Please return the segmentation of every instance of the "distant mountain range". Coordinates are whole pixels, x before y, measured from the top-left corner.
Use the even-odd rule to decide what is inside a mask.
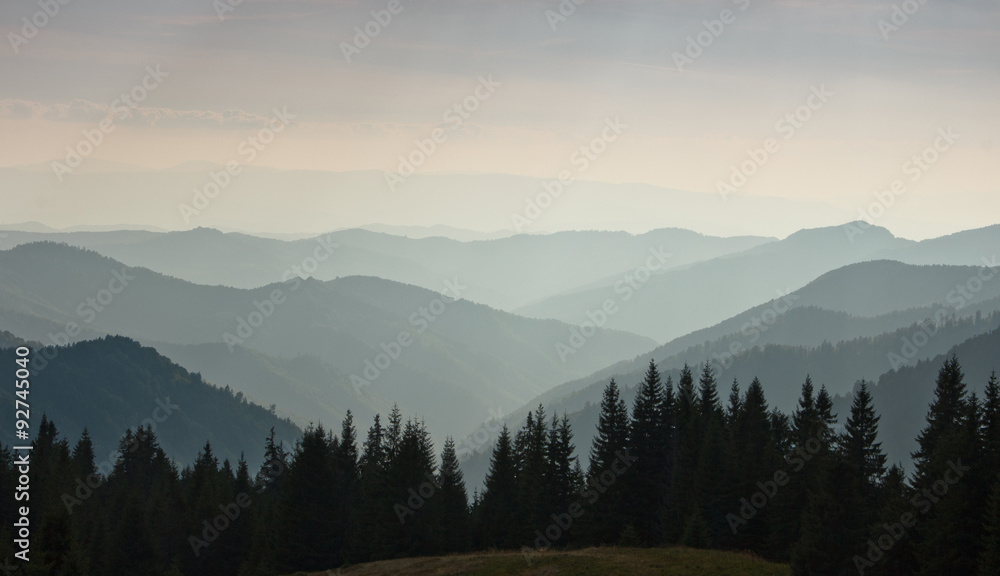
[[[211,175],[226,168],[207,162],[188,163],[161,170],[107,163],[91,158],[60,183],[48,164],[0,169],[1,189],[31,191],[6,198],[4,215],[15,221],[43,220],[59,227],[82,222],[112,224],[109,214],[144,214],[143,226],[175,230],[204,226],[237,231],[248,223],[257,223],[273,232],[352,228],[376,222],[391,226],[449,226],[480,230],[522,232],[537,234],[570,229],[643,231],[661,227],[683,227],[711,234],[789,234],[797,229],[831,225],[846,219],[852,211],[839,210],[821,202],[734,194],[726,201],[716,193],[691,192],[642,184],[578,180],[555,203],[534,215],[530,224],[517,230],[511,215],[525,215],[542,192],[547,179],[501,174],[415,174],[395,191],[386,182],[385,173],[378,171],[347,171],[285,170],[249,165],[213,198],[196,201],[196,192],[213,183]],[[88,200],[99,193],[104,202],[99,207]],[[181,205],[196,209],[197,213],[182,215]],[[796,214],[794,223],[786,215]]]
[[[759,376],[771,406],[791,412],[806,374],[835,394],[842,413],[858,379],[879,381],[875,401],[885,403],[883,429],[891,459],[907,462],[914,422],[921,421],[929,372],[944,353],[957,351],[976,387],[994,361],[989,344],[1000,321],[1000,225],[920,242],[896,238],[885,229],[857,224],[801,231],[781,240],[758,237],[715,238],[675,228],[638,235],[593,231],[461,241],[412,230],[413,239],[358,228],[302,239],[265,238],[201,228],[186,232],[128,231],[7,231],[0,249],[0,330],[0,348],[21,337],[49,344],[109,347],[149,361],[156,351],[195,375],[179,377],[230,389],[228,402],[260,404],[267,423],[286,416],[288,433],[315,422],[335,429],[350,408],[360,429],[398,403],[404,414],[424,419],[439,444],[446,434],[459,436],[500,414],[514,427],[540,402],[552,413],[570,414],[578,448],[590,445],[602,389],[613,375],[623,387],[628,402],[650,358],[676,380],[682,365],[713,364],[722,396],[735,378],[744,386]],[[484,453],[464,464],[472,486],[485,474]],[[68,384],[84,388],[97,385],[85,378]],[[60,413],[70,428],[84,422]],[[238,442],[233,435],[225,441],[232,451]],[[488,451],[481,439],[471,444]]]
[[[373,276],[439,291],[442,281],[456,278],[466,287],[461,297],[506,311],[569,290],[580,289],[614,275],[620,276],[646,263],[654,253],[661,257],[652,261],[658,270],[678,267],[755,247],[774,239],[755,237],[717,238],[677,229],[658,230],[635,236],[621,232],[566,232],[539,236],[523,235],[493,240],[463,242],[441,237],[409,238],[357,229],[332,232],[315,238],[287,241],[200,228],[189,231],[165,233],[138,231],[50,233],[9,231],[0,248],[38,241],[54,241],[90,249],[131,266],[143,267],[193,283],[255,289],[298,274],[324,280],[356,275]]]
[[[824,384],[832,394],[844,396],[837,402],[843,416],[848,413],[850,394],[859,380],[901,382],[897,369],[924,392],[914,397],[923,399],[934,383],[923,372],[919,378],[908,368],[954,350],[966,341],[976,341],[1000,326],[1000,269],[969,266],[917,266],[888,261],[876,261],[850,265],[824,274],[800,290],[737,315],[718,324],[677,339],[633,359],[612,365],[590,376],[556,386],[505,418],[512,427],[520,426],[529,411],[543,403],[550,413],[570,414],[577,446],[590,446],[596,425],[603,388],[612,377],[616,378],[630,406],[650,359],[656,361],[664,378],[671,376],[676,382],[685,363],[696,371],[709,362],[715,371],[721,397],[725,397],[734,378],[744,389],[755,376],[760,378],[770,405],[788,413],[794,410],[805,376],[810,375],[817,388]],[[882,421],[887,449],[894,460],[909,462],[908,450],[917,431],[907,422],[921,423],[926,406],[915,409],[912,400],[901,401],[907,393],[904,385],[895,385],[890,393],[879,393],[886,411],[894,413]],[[984,360],[981,354],[963,358],[980,387],[986,383],[982,375],[1000,362],[998,347]],[[487,468],[484,454],[467,462],[467,476],[482,479]]]
[[[572,327],[557,321],[526,319],[463,300],[455,301],[429,290],[371,277],[349,277],[326,282],[298,279],[250,290],[193,284],[140,268],[131,268],[99,254],[55,243],[33,243],[0,252],[0,310],[17,319],[24,336],[44,341],[55,322],[71,340],[78,325],[98,334],[121,334],[145,342],[189,345],[214,344],[217,355],[243,346],[275,357],[316,356],[335,369],[333,380],[312,386],[343,388],[346,375],[355,395],[372,398],[356,401],[375,407],[381,398],[398,403],[407,411],[426,419],[434,433],[470,429],[497,410],[511,410],[557,383],[589,373],[622,358],[654,347],[654,341],[622,332],[598,330],[587,339],[585,353],[562,355],[555,344],[572,338]],[[461,282],[454,282],[450,293],[462,291]]]
[[[995,258],[1000,241],[1000,225],[921,242],[915,242],[894,237],[887,230],[858,223],[843,226],[801,231],[782,240],[654,275],[637,289],[627,291],[629,302],[623,302],[620,312],[608,318],[606,326],[647,336],[665,342],[718,322],[779,295],[802,287],[824,273],[849,264],[878,259],[889,259],[918,264],[959,264],[981,266]],[[602,286],[552,297],[513,311],[529,317],[558,319],[571,323],[584,322],[587,311],[597,310],[606,299],[624,300],[627,286],[609,280]],[[866,294],[862,285],[844,292],[844,298],[852,298],[858,314],[870,314],[861,310],[868,298],[880,301],[887,295],[875,293]],[[855,236],[849,227],[862,233]],[[885,283],[894,284],[894,279],[888,278]]]

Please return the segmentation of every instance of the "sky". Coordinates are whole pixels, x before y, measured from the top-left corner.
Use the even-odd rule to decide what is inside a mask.
[[[828,207],[831,222],[869,217],[912,238],[994,224],[1000,211],[1000,3],[986,0],[862,1],[849,0],[587,1],[241,0],[11,0],[0,5],[0,167],[17,169],[0,172],[0,224],[34,220],[56,225],[131,223],[190,229],[190,219],[146,213],[142,203],[113,203],[115,179],[79,181],[84,174],[164,170],[180,165],[209,174],[213,164],[329,172],[380,171],[389,193],[404,193],[409,169],[422,176],[455,174],[525,176],[547,182],[563,176],[609,184],[603,193],[619,204],[614,222],[603,217],[604,202],[575,206],[561,218],[554,207],[546,229],[657,227],[643,203],[613,185],[634,184],[715,196],[721,208],[738,199],[773,198]],[[418,206],[384,223],[452,226],[488,230],[508,226],[516,207],[503,207],[498,218],[466,219],[460,210],[441,212],[431,189]],[[337,214],[337,225],[364,225],[379,217],[354,196]],[[267,228],[264,216],[220,219],[246,229]],[[335,206],[339,190],[317,186],[303,192]],[[191,188],[162,191],[179,206]],[[791,209],[780,217],[791,230],[802,218]],[[83,196],[89,209],[69,208],[68,195]],[[296,232],[295,219],[289,218],[270,232]],[[769,233],[749,222],[730,231]],[[38,177],[26,180],[17,174],[25,169]]]

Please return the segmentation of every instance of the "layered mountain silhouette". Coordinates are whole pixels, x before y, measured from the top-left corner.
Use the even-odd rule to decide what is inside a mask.
[[[120,440],[127,430],[151,427],[168,456],[186,464],[209,440],[215,453],[235,464],[242,454],[248,462],[259,463],[263,460],[264,442],[273,427],[277,439],[291,446],[301,433],[301,429],[287,419],[280,418],[267,409],[249,401],[243,393],[217,386],[175,364],[155,350],[123,337],[108,337],[64,347],[46,347],[22,341],[7,331],[0,334],[0,355],[5,366],[14,366],[15,346],[27,345],[32,348],[29,402],[33,429],[37,429],[42,415],[57,423],[61,432],[71,437],[78,437],[86,427],[93,441],[98,462],[114,465]],[[6,426],[0,433],[0,441],[9,446],[16,443],[13,426]],[[0,399],[5,405],[14,406],[14,386],[0,389]]]
[[[723,256],[653,276],[639,288],[631,291],[629,301],[624,302],[620,312],[608,319],[607,326],[640,334],[665,342],[721,321],[742,311],[800,288],[825,273],[849,264],[871,260],[886,259],[923,264],[959,264],[983,266],[985,262],[993,262],[1000,242],[1000,227],[991,227],[918,243],[894,237],[888,230],[863,223],[850,223],[842,226],[800,231],[782,240],[761,245],[740,253]],[[556,296],[516,310],[520,314],[532,317],[556,318],[571,323],[584,321],[587,311],[599,308],[605,299],[624,299],[623,287],[609,281],[605,285]],[[865,292],[865,287],[858,285],[845,292],[845,298],[854,298],[854,309],[863,315],[866,298],[881,302],[893,293]],[[883,282],[893,284],[893,277]]]
[[[18,315],[22,324],[39,317],[38,329],[18,335],[57,344],[78,329],[100,334],[122,334],[144,342],[182,344],[224,344],[226,353],[240,346],[288,359],[305,353],[317,356],[348,378],[356,395],[373,395],[388,399],[443,428],[470,429],[492,411],[511,410],[552,386],[655,346],[651,340],[621,332],[597,330],[586,339],[584,353],[562,354],[556,344],[571,341],[575,328],[557,321],[526,319],[453,297],[464,288],[459,279],[441,285],[452,294],[451,298],[424,289],[372,277],[348,277],[326,282],[296,279],[251,290],[193,284],[140,268],[132,268],[93,252],[54,243],[33,243],[0,252],[0,308]],[[51,336],[53,323],[63,329]]]

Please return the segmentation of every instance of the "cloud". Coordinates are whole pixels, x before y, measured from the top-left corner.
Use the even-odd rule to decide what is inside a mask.
[[[45,104],[37,101],[14,99],[0,100],[0,118],[21,119],[36,118],[60,122],[87,123],[97,123],[109,117],[114,117],[117,124],[156,127],[201,127],[240,128],[261,126],[265,124],[269,117],[235,109],[229,109],[220,111],[204,110],[181,110],[163,107],[139,107],[129,110],[128,114],[113,114],[111,105],[76,99],[68,103]]]

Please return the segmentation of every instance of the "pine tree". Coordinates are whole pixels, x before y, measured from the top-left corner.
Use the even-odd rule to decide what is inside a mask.
[[[546,449],[547,461],[545,480],[547,493],[546,498],[547,510],[549,514],[565,512],[575,498],[577,491],[577,483],[574,468],[577,459],[574,455],[575,449],[573,442],[573,436],[568,416],[564,414],[561,420],[553,415],[549,431]],[[566,543],[569,535],[564,533],[562,544]]]
[[[407,420],[396,453],[390,460],[388,477],[398,522],[396,527],[393,546],[396,554],[408,556],[432,553],[436,547],[435,532],[440,520],[438,511],[440,499],[436,499],[435,455],[433,444],[423,422]]]
[[[877,439],[880,417],[876,414],[867,382],[862,380],[856,390],[851,408],[851,413],[839,442],[843,456],[856,472],[857,488],[865,504],[865,509],[874,513],[877,508],[878,488],[881,484],[886,470],[887,458]],[[874,518],[870,517],[865,521],[866,525],[871,524]]]
[[[913,528],[901,525],[905,519],[908,523],[916,516],[913,503],[914,491],[906,484],[906,474],[900,465],[893,465],[886,471],[880,490],[879,506],[875,524],[871,527],[864,548],[852,560],[857,571],[873,576],[910,576],[916,573],[917,565],[913,553],[916,539]],[[902,526],[903,532],[890,535],[896,542],[885,551],[876,543],[879,538],[885,539],[887,525],[897,530]]]
[[[280,550],[282,535],[274,528],[281,524],[281,499],[282,489],[290,464],[288,455],[282,442],[276,442],[274,427],[270,429],[269,436],[265,440],[264,458],[253,482],[253,505],[249,510],[249,518],[252,524],[249,553],[240,566],[239,572],[240,576],[270,576],[278,571]]]
[[[265,441],[265,449],[264,458],[261,467],[256,476],[255,483],[259,487],[279,494],[282,483],[283,477],[289,465],[289,456],[282,443],[275,443],[275,431],[273,427]]]
[[[616,481],[605,487],[601,480],[601,474],[606,471],[613,471],[612,467],[622,453],[627,452],[629,445],[629,416],[626,404],[613,377],[604,390],[597,427],[597,432],[590,451],[587,478],[587,488],[584,492],[584,503],[589,509],[583,519],[587,539],[593,544],[615,542],[626,524],[627,516],[623,506],[622,482]]]
[[[279,567],[280,572],[289,572],[326,569],[340,562],[341,535],[337,529],[337,518],[328,512],[338,508],[338,474],[335,461],[331,453],[331,443],[324,428],[320,425],[306,430],[295,448],[291,464],[283,479],[280,497],[279,518],[278,528],[280,532]]]
[[[655,363],[651,360],[635,399],[629,433],[629,456],[635,459],[624,480],[628,493],[626,501],[631,511],[631,523],[641,542],[648,546],[661,543],[663,539],[663,530],[661,525],[660,508],[662,504],[662,495],[666,481],[664,476],[666,467],[664,448],[665,439],[662,434],[661,407],[663,392],[660,376]]]
[[[791,566],[793,576],[810,576],[820,574],[826,576],[847,576],[858,572],[852,559],[863,551],[867,528],[864,519],[865,504],[854,480],[857,474],[852,465],[838,457],[817,463],[821,468],[814,476],[819,483],[808,490],[808,504],[801,517],[801,536],[791,551]]]
[[[824,451],[829,447],[829,443],[834,440],[834,431],[837,421],[837,414],[832,414],[833,403],[832,399],[824,385],[822,385],[816,399],[816,409],[819,416],[819,420],[820,430],[818,434],[823,442],[823,447]]]
[[[441,530],[440,552],[465,552],[471,547],[470,531],[471,525],[467,494],[462,471],[460,469],[453,438],[448,437],[445,442],[441,457],[441,465],[438,477],[438,493],[437,498],[441,513],[440,532]]]
[[[73,450],[72,455],[72,462],[75,473],[85,480],[89,476],[97,472],[95,461],[96,459],[92,441],[88,429],[84,427],[80,438]]]
[[[485,486],[477,509],[478,523],[480,528],[479,541],[482,548],[512,549],[523,543],[519,539],[520,531],[516,521],[518,517],[517,509],[519,504],[517,497],[518,490],[516,472],[516,465],[510,433],[504,424],[492,453],[489,470],[485,482]]]
[[[385,433],[386,456],[390,459],[394,456],[398,449],[402,438],[403,426],[402,415],[397,405],[394,405],[389,417],[388,423]]]
[[[729,540],[727,533],[731,533],[725,519],[729,502],[725,483],[730,476],[731,454],[727,452],[724,434],[725,421],[722,408],[720,404],[714,372],[710,364],[705,363],[699,382],[699,394],[700,424],[698,428],[701,440],[696,477],[695,503],[699,508],[696,514],[685,521],[692,526],[685,529],[693,540],[681,541],[686,545],[706,548]]]
[[[389,486],[387,452],[385,430],[382,426],[380,415],[376,414],[363,445],[363,452],[359,459],[359,467],[361,480],[355,505],[351,507],[350,518],[351,529],[348,535],[351,561],[360,562],[371,561],[388,557],[391,550],[391,537],[389,528],[397,522]]]
[[[935,576],[955,573],[974,574],[980,541],[977,536],[981,530],[981,508],[976,509],[973,469],[978,458],[979,430],[979,403],[968,396],[961,367],[955,356],[944,362],[937,379],[934,400],[927,417],[927,424],[918,437],[918,450],[913,454],[915,467],[914,486],[923,495],[919,506],[922,517],[916,529],[921,543],[915,550],[920,576]]]
[[[778,449],[775,444],[771,418],[761,382],[755,377],[747,389],[733,424],[731,440],[732,447],[734,492],[731,496],[726,517],[729,529],[733,536],[733,546],[739,549],[751,550],[760,554],[765,553],[768,534],[768,524],[769,506],[765,507],[748,520],[738,512],[743,505],[742,499],[750,497],[759,490],[758,483],[772,481],[775,473],[779,468]]]
[[[677,497],[677,486],[678,458],[680,447],[680,434],[677,421],[678,401],[672,378],[669,374],[663,386],[663,393],[659,411],[659,418],[660,436],[663,441],[662,449],[663,477],[663,483],[659,516],[663,535],[663,541],[667,543],[677,542],[680,538],[680,523],[682,504]]]
[[[335,455],[343,475],[343,481],[348,491],[352,490],[360,475],[359,466],[359,454],[357,444],[357,432],[353,423],[353,416],[350,410],[347,410],[342,426],[341,434],[338,445],[338,449]]]
[[[979,557],[978,562],[979,571],[977,576],[1000,576],[1000,479],[998,479],[993,486],[985,517],[984,535],[982,545],[982,552]]]
[[[701,420],[698,416],[699,407],[696,398],[693,375],[689,367],[685,363],[679,378],[673,419],[676,450],[673,451],[673,462],[669,465],[670,475],[668,480],[669,492],[669,503],[666,507],[666,519],[664,527],[665,540],[669,542],[677,542],[681,539],[688,520],[700,505],[697,501],[697,470],[702,445]]]
[[[792,415],[790,435],[791,450],[784,454],[789,476],[788,484],[778,493],[769,506],[768,516],[771,523],[769,527],[771,556],[782,560],[790,558],[789,552],[800,539],[802,515],[809,503],[809,489],[819,486],[820,458],[826,450],[828,435],[827,416],[818,405],[811,379],[808,375],[803,385],[797,409]]]
[[[985,478],[995,478],[1000,477],[1000,384],[994,371],[991,375],[985,388],[982,415],[982,442],[983,452],[982,471]]]
[[[517,462],[516,474],[518,489],[518,523],[520,538],[525,541],[529,540],[536,530],[543,529],[548,523],[550,513],[547,499],[546,474],[548,466],[547,455],[547,417],[543,406],[539,405],[535,412],[527,416],[525,423],[515,439],[514,456]]]
[[[726,413],[726,421],[727,429],[731,430],[737,419],[742,409],[742,403],[740,390],[738,380],[734,378],[733,382],[730,389],[729,401]]]

